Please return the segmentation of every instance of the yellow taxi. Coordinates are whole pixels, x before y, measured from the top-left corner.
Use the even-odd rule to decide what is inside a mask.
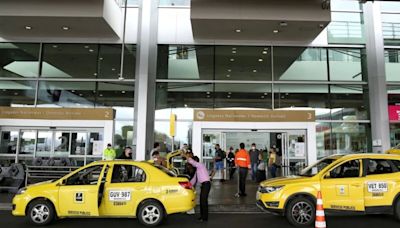
[[[395,154],[400,155],[400,144],[399,144],[394,147],[386,151],[387,154]]]
[[[316,207],[316,199],[318,191],[321,191],[325,210],[327,213],[332,212],[362,214],[393,214],[398,219],[400,219],[400,156],[396,155],[380,154],[353,154],[351,155],[336,155],[325,158],[306,168],[297,176],[292,176],[272,179],[260,183],[257,193],[257,206],[265,211],[286,216],[287,220],[293,225],[298,226],[309,226],[315,221]]]
[[[80,168],[58,180],[39,183],[19,190],[17,194],[13,199],[13,208],[12,215],[17,216],[26,216],[34,225],[46,225],[52,222],[55,218],[78,217],[127,217],[138,218],[139,222],[147,226],[156,226],[162,222],[166,215],[189,211],[195,206],[195,192],[187,178],[178,176],[167,169],[144,162],[138,162],[127,160],[115,160],[113,161],[99,161]]]

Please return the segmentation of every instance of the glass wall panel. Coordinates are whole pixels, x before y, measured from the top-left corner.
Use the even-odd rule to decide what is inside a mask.
[[[97,102],[98,106],[115,107],[134,107],[134,87],[135,87],[133,82],[98,82]],[[130,118],[133,118],[133,113],[132,111]]]
[[[156,119],[155,124],[154,141],[157,142],[161,143],[161,151],[164,152],[170,152],[172,149],[172,137],[170,137],[169,132],[170,127],[169,126],[169,121],[157,121]],[[193,144],[192,143],[192,127],[193,123],[188,121],[177,121],[176,124],[176,135],[174,138],[174,149],[182,148],[184,143],[186,143],[189,145]]]
[[[369,129],[368,131],[369,126],[368,124],[352,123],[332,123],[332,150],[331,154],[338,154],[361,153],[365,153],[370,152],[369,149],[370,140],[369,137]]]
[[[368,106],[368,91],[366,86],[354,85],[336,85],[330,86],[331,94],[331,111],[332,119],[337,120],[365,120],[369,119],[367,108]]]
[[[399,45],[400,43],[399,41],[400,37],[400,14],[396,14],[388,13],[390,14],[383,13],[382,16],[382,30],[385,44],[388,45]]]
[[[363,14],[358,12],[331,12],[331,21],[328,27],[328,43],[354,44],[361,44],[365,43],[364,29]]]
[[[90,132],[89,135],[89,139],[88,150],[87,155],[93,156],[92,155],[96,156],[100,156],[101,158],[101,154],[100,153],[104,152],[102,151],[97,151],[98,154],[94,154],[95,151],[94,150],[95,142],[100,143],[102,147],[104,143],[103,138],[103,133],[99,132]]]
[[[222,84],[216,83],[214,86],[213,100],[215,108],[251,108],[255,108],[272,109],[272,100],[271,85],[267,84]]]
[[[320,48],[292,47],[274,47],[273,54],[274,52],[274,76],[276,81],[304,80],[328,80],[327,59],[327,53],[326,49]]]
[[[158,45],[158,58],[157,79],[171,79],[194,80],[210,80],[214,78],[214,46],[196,46],[174,45]]]
[[[0,43],[0,77],[7,77],[28,78],[37,77],[39,72],[39,64],[38,59],[40,47],[40,44],[16,43]]]
[[[123,151],[124,147],[128,146],[132,146],[133,142],[133,135],[134,131],[133,124],[133,120],[117,120],[116,119],[115,124],[114,145],[117,150],[117,156],[119,156]],[[110,142],[103,142],[106,143],[112,143]]]
[[[350,0],[331,0],[331,11],[360,11],[361,9],[361,5],[359,1]]]
[[[316,112],[317,119],[324,120],[330,120],[329,91],[327,85],[314,85],[282,84],[278,84],[274,85],[275,109],[283,109],[281,108],[290,109],[309,109],[314,108]]]
[[[400,86],[388,86],[388,104],[391,105],[400,105]]]
[[[0,146],[0,154],[16,154],[18,138],[19,136],[19,132],[17,131],[1,131]]]
[[[57,131],[55,132],[54,147],[54,152],[55,156],[68,156],[70,152],[70,137],[71,135],[69,131]]]
[[[45,107],[94,107],[95,102],[96,86],[96,82],[74,82],[42,81],[39,83],[38,100],[38,106]]]
[[[380,1],[381,11],[384,12],[399,12],[400,14],[400,2],[396,1]]]
[[[24,154],[33,155],[35,151],[36,139],[37,130],[21,130],[21,136],[20,149],[19,154]]]
[[[213,106],[213,96],[214,88],[213,84],[209,83],[157,83],[156,98],[156,110],[170,108],[212,108]],[[165,118],[169,119],[169,115]]]
[[[86,150],[87,138],[88,137],[86,132],[72,132],[71,145],[71,155],[84,155],[86,154]]]
[[[35,95],[36,81],[0,81],[0,106],[19,106],[34,105]]]
[[[160,6],[190,6],[190,4],[191,0],[160,0],[159,5]]]
[[[39,129],[38,134],[36,148],[36,157],[49,157],[51,156],[53,140],[53,133],[52,131],[40,130]]]
[[[272,80],[271,73],[271,47],[236,46],[215,46],[215,80],[236,80],[259,81],[268,81]]]
[[[362,54],[360,49],[329,49],[329,60],[330,80],[347,81],[365,81],[362,71],[362,58],[365,58],[365,55]]]
[[[388,81],[392,81],[396,82],[400,81],[400,60],[399,62],[400,56],[400,50],[394,49],[388,49],[386,50],[385,51],[385,64],[386,80]]]
[[[119,77],[121,56],[121,45],[97,44],[44,44],[43,49],[43,53],[42,72],[41,77],[60,78],[113,78],[117,79]],[[124,70],[124,78],[134,78],[136,55],[136,45],[126,45],[125,49]]]
[[[328,156],[332,154],[331,147],[331,128],[330,123],[325,123],[317,122],[316,125],[316,138],[317,154],[317,158],[319,159]]]
[[[394,147],[400,144],[400,123],[391,123],[390,126],[390,137],[391,147]]]

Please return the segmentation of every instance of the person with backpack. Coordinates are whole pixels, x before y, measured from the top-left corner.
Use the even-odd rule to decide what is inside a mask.
[[[232,180],[236,169],[235,164],[235,153],[233,147],[230,147],[228,152],[226,160],[227,160],[227,164],[229,171],[229,180]]]
[[[215,147],[214,168],[210,176],[212,180],[213,178],[217,172],[221,172],[221,182],[224,182],[225,178],[224,171],[224,161],[226,157],[226,153],[221,149],[219,144],[216,144]]]

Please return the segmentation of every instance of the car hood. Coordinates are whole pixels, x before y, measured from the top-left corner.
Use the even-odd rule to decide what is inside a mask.
[[[288,176],[286,177],[281,177],[275,178],[261,182],[260,185],[264,187],[267,186],[275,186],[291,184],[297,183],[304,182],[308,181],[312,179],[311,177],[295,176]]]
[[[33,184],[27,186],[27,189],[35,188],[37,187],[41,187],[47,185],[53,184],[55,181],[56,180],[47,180],[49,181],[45,181]]]

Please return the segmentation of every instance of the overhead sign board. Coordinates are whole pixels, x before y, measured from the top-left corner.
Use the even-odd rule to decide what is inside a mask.
[[[315,122],[315,111],[311,110],[310,111],[306,110],[226,110],[204,109],[199,109],[194,111],[194,121],[207,121],[230,122]]]
[[[60,120],[114,120],[114,112],[112,108],[45,108],[11,107],[0,107],[0,118],[5,119],[37,119]]]

